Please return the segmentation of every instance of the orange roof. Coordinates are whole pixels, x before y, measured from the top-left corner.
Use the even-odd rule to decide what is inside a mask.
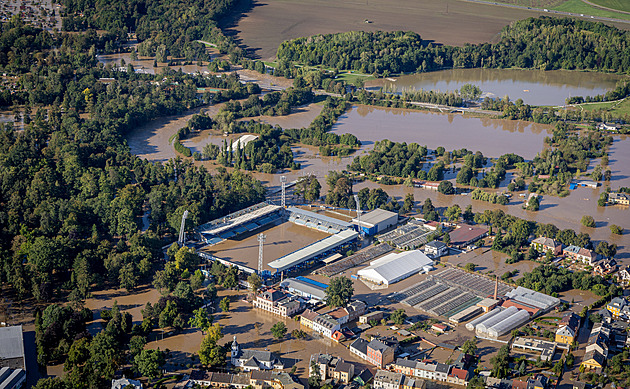
[[[343,308],[338,308],[334,310],[329,312],[328,311],[328,315],[336,319],[339,319],[348,315],[348,312]]]
[[[540,310],[537,308],[525,305],[514,300],[505,300],[507,301],[503,302],[501,306],[507,308],[513,306],[519,309],[521,309],[527,311],[530,315],[531,316],[535,316]]]

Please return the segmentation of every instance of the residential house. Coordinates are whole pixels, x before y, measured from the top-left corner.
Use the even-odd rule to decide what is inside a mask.
[[[439,381],[443,382],[447,382],[448,375],[451,369],[451,366],[446,364],[441,363],[437,363],[436,370],[435,369],[436,375],[436,380]]]
[[[413,360],[409,360],[401,358],[399,358],[391,365],[395,372],[401,373],[407,376],[416,376],[416,369],[417,361]]]
[[[615,272],[618,266],[614,258],[609,258],[611,259],[603,259],[597,262],[594,267],[593,270],[596,275],[599,275],[603,276]]]
[[[414,377],[404,376],[403,385],[402,383],[401,389],[425,389],[426,387],[426,383],[424,380],[420,379]]]
[[[366,324],[373,320],[376,321],[380,321],[384,316],[384,312],[382,311],[376,311],[361,315],[359,318],[359,323],[364,324]]]
[[[597,130],[611,131],[613,132],[618,131],[621,129],[621,125],[620,125],[616,123],[610,123],[602,122],[597,125]]]
[[[360,386],[364,386],[370,382],[373,378],[373,376],[372,372],[368,369],[365,369],[359,373],[354,379],[353,382],[359,385]]]
[[[360,337],[350,344],[349,349],[350,352],[360,358],[360,359],[367,360],[367,346],[369,342],[368,341]]]
[[[512,385],[511,389],[527,389],[527,383],[526,381],[516,380],[512,380]]]
[[[469,245],[487,236],[488,232],[488,229],[477,226],[474,226],[466,224],[461,224],[455,230],[450,232],[449,234],[451,242],[451,246],[459,248],[464,248]]]
[[[541,236],[533,240],[530,245],[540,253],[545,254],[550,250],[554,256],[559,256],[562,252],[562,243],[558,242],[553,239]]]
[[[254,307],[276,314],[283,317],[290,317],[299,312],[302,307],[301,301],[296,297],[282,291],[274,289],[270,289],[257,296],[253,303]]]
[[[349,320],[349,315],[346,309],[344,308],[337,308],[333,310],[328,312],[326,314],[336,320],[339,324],[340,325],[346,324]]]
[[[450,371],[447,378],[447,383],[457,385],[463,386],[467,386],[469,378],[469,374],[470,374],[468,370],[463,369],[453,366]]]
[[[603,355],[596,351],[585,352],[581,366],[583,366],[585,371],[590,371],[592,370],[596,372],[601,372],[604,367],[606,358]]]
[[[630,266],[626,266],[622,267],[618,272],[616,276],[619,283],[626,284],[630,283]]]
[[[370,363],[381,368],[390,363],[394,361],[394,348],[388,345],[377,339],[374,339],[368,343],[367,348],[367,356],[366,360]]]
[[[284,369],[282,362],[272,353],[273,352],[249,349],[242,349],[238,343],[235,336],[234,336],[231,348],[231,364],[236,367],[240,367],[245,371],[259,370]]]
[[[581,364],[584,368],[584,370],[593,370],[599,373],[603,368],[608,357],[608,344],[610,340],[611,329],[606,323],[599,323],[594,325],[588,340],[586,348],[586,351]]]
[[[367,311],[367,304],[362,301],[356,300],[350,302],[345,309],[348,314],[348,323],[356,320]]]
[[[424,248],[424,253],[428,256],[432,258],[438,258],[448,253],[448,248],[446,244],[440,241],[435,240],[426,244]]]
[[[580,323],[580,319],[579,316],[572,312],[569,312],[564,314],[559,324],[558,331],[557,329],[556,334],[555,341],[559,343],[568,344],[572,344],[577,336]]]
[[[578,261],[580,261],[586,264],[593,266],[597,260],[597,255],[594,251],[572,245],[564,248],[562,252],[565,257]]]
[[[611,300],[611,302],[606,305],[606,309],[612,313],[613,319],[620,320],[628,320],[630,317],[630,307],[624,297],[616,297]]]
[[[548,379],[545,375],[540,374],[535,375],[537,376],[531,377],[527,380],[527,389],[547,389],[548,387]]]
[[[597,313],[601,316],[603,324],[604,323],[611,324],[613,320],[613,318],[612,313],[606,308],[601,308]]]
[[[399,389],[402,384],[404,379],[404,375],[400,373],[392,372],[385,370],[378,370],[374,378],[372,387],[375,389]]]
[[[318,315],[319,317],[319,314],[309,309],[306,309],[300,316],[300,324],[310,329],[314,328],[313,327],[313,322]]]
[[[251,371],[250,380],[250,384],[253,388],[257,389],[261,389],[273,386],[274,384],[274,377],[271,371],[264,371]]]
[[[437,380],[436,372],[437,364],[431,361],[425,360],[417,363],[416,368],[416,376],[427,379],[432,380]]]
[[[334,318],[327,314],[323,314],[316,317],[313,321],[313,331],[317,332],[323,335],[324,337],[331,338],[334,332],[340,329],[340,323]]]
[[[354,374],[355,368],[354,364],[347,362],[343,360],[340,360],[332,371],[333,377],[338,382],[345,384],[349,384],[352,380],[354,378]]]
[[[608,202],[612,204],[630,205],[630,195],[626,193],[621,192],[617,193],[613,192],[608,194]]]

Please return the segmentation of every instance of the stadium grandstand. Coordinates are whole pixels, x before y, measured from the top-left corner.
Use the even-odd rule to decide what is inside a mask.
[[[417,248],[428,242],[429,237],[433,235],[433,232],[428,229],[420,222],[410,219],[408,223],[394,230],[379,236],[378,239],[381,241],[387,242],[399,249],[404,250],[416,249]]]
[[[212,221],[199,226],[196,229],[206,244],[213,245],[242,233],[255,230],[276,220],[280,217],[282,207],[262,202]]]
[[[289,207],[287,210],[289,214],[289,221],[296,224],[319,230],[331,234],[336,234],[341,231],[354,228],[353,224],[341,220],[313,212],[294,207]]]
[[[321,274],[330,277],[342,272],[355,266],[357,266],[374,259],[393,250],[393,248],[387,244],[377,244],[379,245],[369,247],[361,250],[352,255],[333,263],[328,264],[324,267],[315,271],[315,274]]]
[[[355,231],[346,229],[302,248],[277,259],[267,265],[278,272],[281,272],[293,269],[312,265],[314,261],[318,261],[327,257],[333,252],[346,248],[358,238],[359,234]]]

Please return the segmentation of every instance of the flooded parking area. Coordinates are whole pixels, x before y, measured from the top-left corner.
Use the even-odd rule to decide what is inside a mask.
[[[497,119],[469,117],[461,114],[445,114],[404,109],[386,108],[358,105],[345,112],[333,127],[332,132],[339,134],[350,133],[355,135],[363,142],[372,142],[388,139],[395,142],[418,143],[432,149],[442,146],[449,150],[465,148],[474,152],[481,151],[484,155],[496,157],[506,153],[514,152],[529,160],[542,150],[544,138],[551,134],[551,126],[528,122]]]
[[[434,90],[443,92],[459,90],[464,84],[472,84],[480,87],[484,96],[495,98],[502,98],[507,95],[513,101],[521,98],[526,104],[543,105],[564,105],[567,98],[574,96],[591,96],[603,94],[607,91],[615,88],[616,82],[623,77],[619,75],[600,73],[559,70],[548,71],[540,70],[504,69],[492,69],[477,68],[473,69],[455,69],[401,76],[395,78],[381,79],[368,82],[365,86],[374,88],[382,86],[385,90],[400,92],[418,90]]]

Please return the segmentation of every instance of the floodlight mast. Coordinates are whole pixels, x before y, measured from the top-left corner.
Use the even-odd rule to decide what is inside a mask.
[[[179,234],[178,242],[179,246],[183,246],[185,242],[185,234],[186,236],[185,229],[185,222],[188,215],[188,210],[185,210],[182,216],[181,224]]]
[[[361,210],[360,201],[358,195],[355,194],[354,197],[356,203],[357,209],[357,218],[358,222],[359,230],[360,235],[363,235],[363,229],[361,225],[361,218],[360,220]]]

